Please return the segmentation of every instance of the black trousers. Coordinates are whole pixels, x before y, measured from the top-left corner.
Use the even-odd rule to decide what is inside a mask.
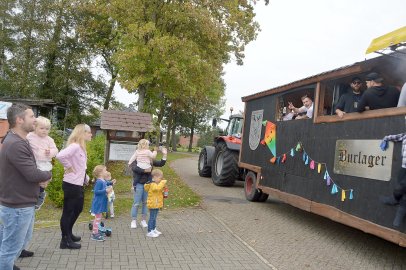
[[[398,182],[393,192],[393,195],[396,200],[400,202],[400,206],[402,207],[406,207],[406,168],[401,167],[398,173]]]
[[[76,221],[83,209],[84,201],[84,190],[83,186],[76,185],[68,183],[63,181],[62,187],[64,194],[64,199],[63,210],[60,222],[61,231],[63,236],[72,236],[72,229]]]

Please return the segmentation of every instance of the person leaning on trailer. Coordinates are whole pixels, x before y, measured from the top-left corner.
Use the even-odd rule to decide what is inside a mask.
[[[362,80],[358,77],[354,77],[351,81],[350,87],[351,87],[350,91],[341,96],[336,106],[336,110],[335,111],[337,115],[341,118],[343,117],[345,113],[349,113],[356,112],[360,101],[362,96],[361,87],[362,89]]]
[[[368,88],[364,93],[358,105],[357,112],[364,112],[367,106],[371,110],[380,109],[393,107],[397,107],[398,102],[399,98],[399,91],[393,87],[388,87],[383,85],[383,79],[380,74],[376,73],[377,72],[372,72],[367,75],[365,79]]]
[[[305,95],[301,97],[302,103],[303,101],[303,106],[299,108],[297,108],[290,102],[288,102],[288,108],[294,112],[295,114],[306,113],[306,115],[300,116],[302,115],[298,115],[295,119],[303,119],[312,118],[313,114],[313,103],[311,98],[306,95]]]
[[[406,83],[404,83],[402,89],[401,87],[401,91],[397,107],[401,107],[406,106]]]

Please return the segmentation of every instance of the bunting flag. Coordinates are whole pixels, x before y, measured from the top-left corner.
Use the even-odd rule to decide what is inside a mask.
[[[346,199],[345,190],[342,190],[341,195],[341,201],[344,201]]]
[[[344,189],[339,186],[334,181],[330,176],[328,171],[327,164],[322,162],[319,162],[311,158],[305,150],[301,142],[298,142],[294,148],[290,148],[289,151],[278,156],[275,156],[270,159],[270,163],[279,165],[287,161],[288,153],[292,157],[294,157],[296,153],[294,152],[303,152],[302,159],[305,165],[309,165],[310,170],[315,170],[317,163],[317,172],[318,174],[322,173],[322,169],[324,172],[323,178],[326,182],[327,187],[332,185],[330,193],[334,195],[341,192],[341,201],[343,202],[348,198],[346,193],[348,190],[349,194],[348,199],[353,201],[353,189]],[[266,140],[269,136],[265,136],[265,139],[260,143],[265,144],[265,143],[269,146],[266,142]],[[268,123],[272,123],[264,120],[264,125],[268,125]],[[324,169],[325,166],[325,171]]]
[[[338,191],[336,184],[333,184],[332,191],[331,189],[331,194],[335,194],[339,192]]]
[[[301,151],[301,145],[299,141],[296,146],[296,150],[297,152]]]
[[[267,145],[273,156],[276,156],[276,125],[273,123],[269,121],[263,121],[262,125],[263,124],[266,128],[265,129],[264,139],[260,142],[262,145]]]
[[[310,163],[310,169],[314,170],[315,168],[315,163],[313,159]]]
[[[283,154],[282,161],[280,162],[285,163],[287,156],[286,158],[286,154]]]

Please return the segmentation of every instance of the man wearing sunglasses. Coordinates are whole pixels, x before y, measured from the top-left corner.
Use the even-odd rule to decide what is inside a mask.
[[[337,115],[342,119],[345,113],[349,113],[356,112],[357,110],[358,105],[361,99],[362,94],[361,90],[362,86],[362,81],[359,77],[356,77],[352,78],[350,86],[351,86],[351,92],[346,93],[340,97],[340,98],[336,106],[336,110],[335,111]]]
[[[396,88],[392,87],[388,87],[383,85],[383,78],[379,73],[373,72],[366,76],[365,80],[368,88],[363,95],[358,105],[357,111],[361,112],[365,111],[366,106],[371,110],[387,108],[393,107],[397,107],[398,102],[399,98],[399,92]]]

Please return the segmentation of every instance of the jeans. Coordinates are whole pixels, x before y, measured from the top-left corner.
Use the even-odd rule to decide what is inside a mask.
[[[150,209],[150,214],[148,224],[148,232],[150,232],[155,229],[156,229],[156,221],[159,210],[158,208],[154,209]]]
[[[12,270],[15,261],[18,257],[24,247],[28,244],[31,239],[35,213],[34,206],[22,208],[11,208],[0,205],[0,269],[5,270]]]
[[[144,189],[144,184],[141,184],[137,183],[135,189],[134,196],[134,200],[131,211],[131,215],[133,220],[136,220],[138,212],[139,205],[142,203],[142,218],[145,220],[147,213],[147,207],[146,203],[148,194]]]
[[[82,186],[71,184],[64,181],[63,180],[62,187],[64,194],[64,199],[63,210],[60,222],[61,231],[62,233],[62,237],[68,236],[72,236],[72,230],[73,226],[83,209],[84,199],[84,190]]]

